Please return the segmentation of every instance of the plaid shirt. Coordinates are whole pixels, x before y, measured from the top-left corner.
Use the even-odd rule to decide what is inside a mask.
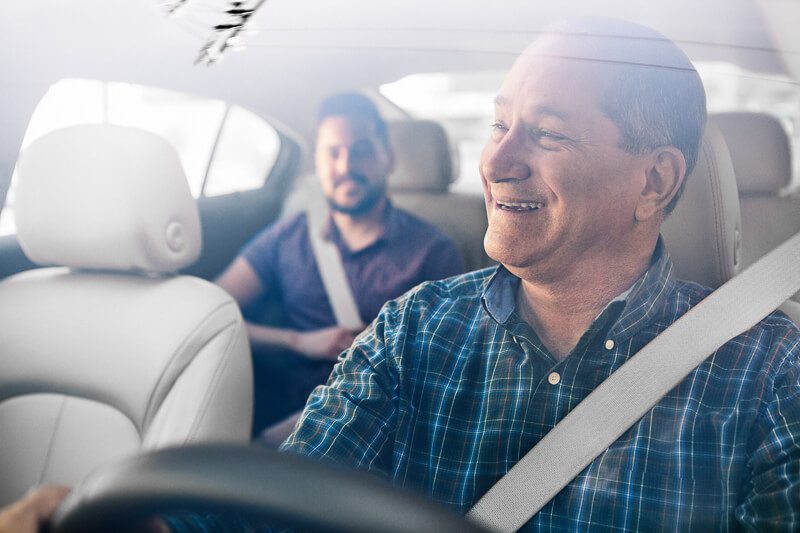
[[[464,513],[563,417],[624,362],[710,292],[699,285],[673,280],[671,262],[660,244],[651,267],[621,300],[612,302],[585,333],[573,351],[562,362],[555,359],[514,309],[519,280],[501,266],[422,285],[384,307],[377,319],[341,358],[328,383],[314,390],[300,423],[282,449],[384,473],[397,484],[415,489]],[[713,354],[570,483],[522,529],[532,531],[722,531],[740,529],[800,531],[800,331],[784,314],[775,313]]]

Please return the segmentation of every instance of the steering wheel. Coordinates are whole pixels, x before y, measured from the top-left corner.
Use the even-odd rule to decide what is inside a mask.
[[[254,447],[224,445],[203,446],[164,449],[133,457],[96,470],[72,491],[53,517],[52,533],[69,533],[118,530],[146,517],[176,509],[238,512],[270,519],[311,531],[480,533],[486,531],[442,506],[391,485],[370,474],[324,464],[305,457]]]

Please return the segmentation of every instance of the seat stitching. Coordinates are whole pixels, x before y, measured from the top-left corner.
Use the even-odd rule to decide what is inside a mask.
[[[219,361],[210,385],[206,390],[205,396],[202,402],[200,411],[192,427],[188,433],[185,442],[189,442],[195,438],[202,424],[201,423],[205,418],[208,412],[208,407],[211,403],[212,399],[218,394],[220,388],[218,386],[225,372],[233,360],[232,354],[233,348],[239,340],[237,334],[238,327],[236,322],[233,322],[234,329],[222,356]],[[221,335],[224,331],[220,331],[217,335]]]
[[[720,179],[711,179],[711,196],[714,214],[715,235],[713,241],[714,248],[717,261],[714,266],[714,270],[720,281],[725,281],[724,262],[724,247],[721,241],[724,241],[724,225],[722,222],[723,214],[719,208],[722,204],[721,199],[721,186]],[[712,176],[720,176],[719,168],[716,158],[711,156],[713,148],[709,147],[708,151],[709,167],[712,172]]]
[[[41,485],[45,477],[45,473],[49,468],[50,463],[52,456],[57,433],[62,420],[66,404],[68,398],[66,396],[62,396],[61,404],[58,411],[54,425],[53,431],[51,433],[50,440],[42,469],[36,486]]]
[[[157,401],[155,394],[166,379],[168,370],[172,369],[177,358],[185,351],[187,344],[193,340],[196,336],[206,328],[208,322],[212,321],[217,313],[225,308],[236,304],[230,301],[226,301],[211,310],[201,322],[189,333],[175,350],[165,365],[163,365],[162,370],[152,389],[144,415],[142,422],[142,432],[145,433],[145,427],[149,425],[155,415],[156,409],[155,402]],[[212,334],[200,346],[198,350],[201,350],[222,331],[230,326],[230,324],[237,322],[234,320],[225,324],[216,332]],[[175,375],[180,376],[188,365],[192,363],[193,357]],[[174,381],[163,397],[168,396],[174,385]]]
[[[198,348],[197,353],[202,352],[206,346],[232,326],[236,325],[237,321],[233,320],[225,325]],[[165,401],[168,399],[173,392],[173,390],[179,379],[190,365],[197,359],[193,357],[177,376],[177,377],[170,388],[164,396]],[[189,437],[195,430],[196,421],[187,433],[187,437],[184,439],[183,444],[187,442]],[[162,402],[159,407],[153,415],[151,419],[162,412],[162,410],[166,402]],[[212,376],[211,384],[209,386],[210,389],[216,380],[216,376],[219,370],[215,370],[214,376]],[[167,408],[168,409],[173,411],[175,403],[173,400]],[[162,437],[152,437],[159,441]]]

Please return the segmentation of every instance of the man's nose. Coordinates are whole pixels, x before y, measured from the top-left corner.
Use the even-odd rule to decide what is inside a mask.
[[[529,160],[532,154],[532,148],[526,144],[523,134],[512,128],[499,140],[489,140],[482,156],[481,168],[483,175],[488,181],[495,182],[513,180],[523,180],[529,178],[532,173]]]

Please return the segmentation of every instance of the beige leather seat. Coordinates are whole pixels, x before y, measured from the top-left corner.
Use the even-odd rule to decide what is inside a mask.
[[[674,264],[676,277],[716,288],[738,273],[741,267],[741,218],[735,176],[729,151],[722,135],[713,122],[709,121],[703,136],[695,169],[687,178],[685,189],[674,210],[662,227],[662,234]]]
[[[494,264],[484,251],[483,241],[487,226],[487,220],[484,199],[479,195],[449,191],[454,176],[450,146],[445,130],[438,123],[420,120],[389,123],[390,133],[396,156],[395,170],[389,179],[389,194],[395,204],[434,224],[454,240],[460,250],[467,270],[475,270]]]
[[[662,234],[675,265],[676,277],[716,288],[738,273],[742,267],[742,219],[733,162],[725,140],[714,120],[709,120],[702,141],[696,169],[687,179],[686,188],[674,211],[663,225]],[[789,301],[781,309],[791,316],[796,322],[800,323],[800,307]]]
[[[796,233],[800,231],[800,196],[783,194],[791,180],[792,166],[791,151],[788,136],[778,120],[768,114],[751,112],[718,113],[712,117],[718,125],[730,149],[738,186],[742,217],[742,262],[744,267],[749,265]],[[793,299],[800,302],[800,292]]]
[[[40,265],[64,265],[28,271],[0,282],[0,506],[17,498],[32,486],[48,482],[74,484],[95,466],[139,450],[210,441],[247,443],[250,432],[252,401],[252,375],[247,339],[238,307],[223,290],[203,280],[173,274],[197,259],[201,245],[199,217],[174,149],[155,135],[134,129],[111,126],[89,125],[58,130],[36,140],[20,157],[17,206],[18,238],[26,254]]]

